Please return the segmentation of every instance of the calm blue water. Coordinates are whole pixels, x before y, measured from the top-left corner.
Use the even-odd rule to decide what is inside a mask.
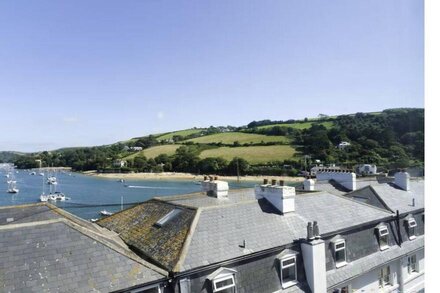
[[[71,177],[66,173],[57,172],[55,175],[58,180],[57,190],[63,193],[72,200],[54,203],[58,206],[82,218],[86,219],[99,218],[99,211],[104,210],[115,212],[121,210],[121,197],[124,203],[123,208],[131,207],[130,203],[142,202],[156,196],[183,194],[200,191],[201,186],[191,181],[178,180],[131,180],[121,183],[114,179],[97,178],[76,173],[71,173]],[[39,202],[39,197],[42,192],[43,181],[43,177],[38,175],[29,175],[29,172],[20,169],[18,173],[14,174],[19,193],[13,195],[6,192],[7,188],[7,178],[4,176],[5,172],[0,172],[0,206],[11,205],[15,205]],[[255,182],[238,182],[230,181],[229,185],[231,189],[236,188],[253,187]],[[49,185],[44,182],[45,193],[49,192]],[[127,188],[125,185],[132,186]]]

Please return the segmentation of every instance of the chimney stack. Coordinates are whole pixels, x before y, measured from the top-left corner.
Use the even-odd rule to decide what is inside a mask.
[[[352,172],[348,171],[336,170],[321,170],[316,173],[316,178],[318,181],[325,180],[333,180],[340,184],[351,191],[357,190],[356,189],[356,174]]]
[[[284,186],[284,180],[280,180],[279,183],[280,186]]]
[[[303,184],[305,192],[306,191],[314,191],[315,189],[315,182],[314,180],[309,178],[310,179],[305,180]]]
[[[276,185],[276,180],[274,179],[272,179],[272,185]]]
[[[296,192],[294,187],[278,185],[276,185],[276,180],[272,180],[272,185],[255,185],[255,193],[256,199],[260,199],[264,198],[268,201],[279,211],[284,214],[286,213],[295,211],[295,196]]]
[[[398,186],[400,188],[406,191],[409,191],[410,189],[410,177],[409,173],[402,171],[400,171],[395,174],[394,184]]]

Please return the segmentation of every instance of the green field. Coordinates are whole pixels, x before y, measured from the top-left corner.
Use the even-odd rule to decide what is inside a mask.
[[[195,138],[188,140],[195,143],[205,144],[212,143],[234,144],[235,141],[238,141],[241,145],[246,143],[250,144],[254,144],[263,142],[267,143],[268,142],[274,142],[289,143],[289,141],[286,137],[282,136],[269,136],[257,134],[236,132],[224,132],[226,133],[221,133],[204,136]]]
[[[142,154],[147,158],[154,158],[161,154],[173,155],[175,153],[176,149],[180,147],[182,145],[162,145],[158,146],[155,146],[130,155],[124,158],[125,159],[132,159],[136,156]]]
[[[170,139],[174,136],[177,135],[185,137],[186,136],[198,133],[206,129],[202,128],[198,128],[200,129],[189,129],[172,132],[161,135],[157,137],[157,140],[161,141],[162,140]]]
[[[301,130],[304,129],[310,128],[312,125],[316,123],[322,125],[328,129],[332,128],[334,125],[335,124],[331,121],[327,121],[323,122],[302,122],[287,124],[278,124],[266,125],[257,127],[257,129],[265,129],[275,127],[273,126],[289,127]]]
[[[222,147],[214,149],[205,150],[200,154],[200,158],[215,157],[221,157],[229,161],[235,157],[239,157],[244,159],[250,163],[255,164],[264,163],[272,161],[282,161],[286,159],[292,159],[295,153],[295,149],[287,145],[275,145],[271,146],[260,146],[238,147]]]

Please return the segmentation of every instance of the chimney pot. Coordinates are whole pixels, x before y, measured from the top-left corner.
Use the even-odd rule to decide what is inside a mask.
[[[268,184],[268,179],[263,179],[263,183],[264,185]]]
[[[280,182],[279,180],[280,186],[284,186],[284,180],[280,180]]]
[[[272,179],[272,185],[276,185],[276,180],[274,179]]]
[[[214,176],[214,180],[218,180],[218,177],[216,176]]]
[[[209,178],[207,176],[204,176],[204,181],[205,181]]]
[[[307,239],[309,240],[313,240],[314,238],[313,229],[312,222],[308,222],[307,227]]]

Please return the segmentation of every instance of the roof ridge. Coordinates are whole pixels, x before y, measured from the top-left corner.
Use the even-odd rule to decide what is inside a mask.
[[[187,254],[189,250],[190,244],[192,240],[192,237],[194,234],[199,221],[201,212],[201,208],[197,208],[196,210],[196,214],[195,214],[189,230],[187,233],[185,240],[180,251],[179,258],[172,270],[175,272],[180,271],[181,268],[186,258]]]
[[[37,226],[50,224],[55,223],[62,222],[66,219],[60,218],[56,218],[58,219],[53,219],[37,221],[20,223],[16,223],[3,225],[0,225],[0,231],[3,230],[14,229],[21,228],[32,227]]]
[[[346,195],[340,195],[329,193],[327,193],[333,196],[336,196],[344,199],[355,203],[358,204],[371,208],[385,212],[389,213],[394,214],[394,212],[384,209],[368,204],[353,199],[345,196]],[[353,190],[355,191],[351,191],[354,192],[357,190]],[[349,194],[348,193],[344,193],[347,194]],[[360,190],[363,188],[359,189]],[[368,187],[367,185],[366,187]]]

